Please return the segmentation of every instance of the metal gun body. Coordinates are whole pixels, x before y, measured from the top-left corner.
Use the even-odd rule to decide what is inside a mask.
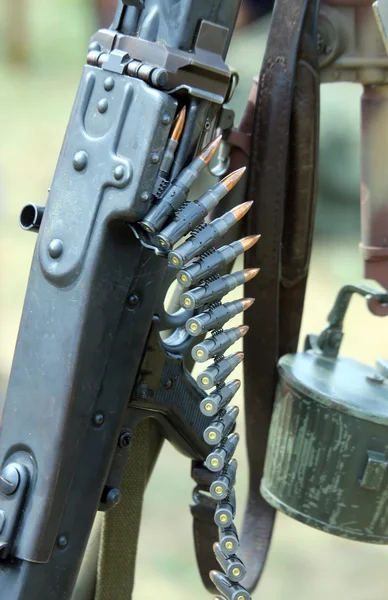
[[[154,415],[180,450],[193,458],[205,458],[207,448],[201,434],[210,421],[198,409],[204,395],[188,377],[185,407],[172,407],[162,376],[178,378],[184,368],[181,353],[166,352],[159,340],[158,325],[166,290],[174,275],[169,274],[167,262],[142,245],[128,225],[140,221],[151,207],[152,193],[178,102],[170,90],[163,91],[155,78],[150,82],[128,75],[124,68],[129,62],[121,50],[115,51],[112,39],[127,40],[131,47],[158,47],[150,22],[139,31],[143,39],[108,30],[101,32],[99,40],[111,39],[105,63],[87,60],[37,239],[5,406],[2,415],[0,441],[0,462],[3,474],[6,467],[15,464],[19,479],[13,491],[0,486],[0,510],[5,522],[0,535],[0,581],[8,600],[29,599],[65,600],[70,598],[96,512],[100,506],[111,466],[116,454],[124,416],[126,426],[134,428],[141,419]],[[221,106],[219,97],[213,106],[210,92],[205,99],[187,98],[189,108],[184,138],[172,169],[190,160],[196,147],[204,144],[206,118],[214,129]],[[169,18],[183,19],[187,13],[196,25],[212,15],[212,4],[187,0]],[[221,24],[208,23],[220,33],[225,47],[237,15],[240,0],[235,0],[216,14]],[[151,399],[139,392],[140,365],[147,360],[151,335],[154,344],[152,369],[154,390]],[[167,41],[182,54],[195,43],[186,28],[174,29],[177,39]],[[139,9],[119,3],[118,11],[125,34],[129,21],[139,19]],[[167,15],[165,2],[149,2],[145,9]],[[204,38],[196,58],[207,59]]]

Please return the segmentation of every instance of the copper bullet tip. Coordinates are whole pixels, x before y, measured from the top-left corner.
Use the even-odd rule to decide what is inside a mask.
[[[249,326],[245,325],[241,326],[239,328],[240,333],[243,338],[247,333],[249,329]],[[241,381],[240,384],[241,386]]]
[[[184,106],[179,113],[171,136],[171,140],[178,142],[179,141],[184,127],[186,116],[186,106]]]
[[[243,175],[246,170],[246,167],[241,167],[243,168],[238,169],[231,173],[223,179],[220,183],[224,185],[228,191],[229,191],[234,188],[237,183],[239,182]]]
[[[249,201],[241,204],[237,206],[230,211],[235,217],[237,222],[238,221],[248,212],[251,207],[253,203],[253,201]]]
[[[220,135],[207,145],[204,149],[199,155],[200,158],[207,164],[208,164],[214,155],[218,148],[220,144],[222,139],[222,135]]]
[[[260,268],[248,268],[243,271],[245,278],[245,282],[247,282],[254,278],[259,272],[260,270]]]
[[[243,305],[243,309],[244,311],[248,309],[255,301],[255,299],[253,298],[245,298],[241,300],[241,301]]]
[[[261,237],[261,235],[251,235],[239,240],[242,245],[244,249],[244,252],[248,250],[254,246]]]

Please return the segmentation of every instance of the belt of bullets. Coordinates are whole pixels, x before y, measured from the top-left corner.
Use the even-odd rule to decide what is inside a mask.
[[[192,347],[192,357],[199,364],[213,358],[213,363],[197,377],[197,385],[210,394],[202,400],[199,408],[203,414],[215,418],[204,432],[204,439],[211,448],[204,465],[216,476],[209,489],[210,496],[218,502],[214,518],[220,533],[219,542],[214,545],[214,553],[223,572],[211,571],[210,577],[218,591],[228,600],[250,600],[251,596],[240,583],[246,574],[246,568],[238,557],[239,541],[234,522],[236,510],[236,499],[234,487],[238,462],[233,458],[240,436],[233,431],[239,411],[238,406],[228,406],[242,383],[237,379],[227,382],[227,378],[244,358],[241,352],[225,356],[224,352],[247,333],[249,327],[243,326],[223,330],[224,325],[231,319],[251,306],[255,299],[247,298],[221,304],[223,296],[256,276],[260,269],[247,269],[231,274],[220,276],[220,271],[255,244],[260,236],[249,236],[218,249],[214,246],[223,235],[248,212],[253,202],[243,203],[207,224],[204,219],[243,176],[245,167],[230,174],[195,201],[187,200],[190,188],[216,152],[221,141],[221,136],[214,140],[170,183],[169,174],[185,121],[185,107],[178,115],[162,161],[154,190],[156,202],[140,224],[150,238],[150,242],[166,255],[170,266],[177,269],[177,281],[185,290],[180,299],[181,307],[195,313],[185,323],[186,332],[192,337],[211,335]],[[177,243],[190,234],[182,243]]]

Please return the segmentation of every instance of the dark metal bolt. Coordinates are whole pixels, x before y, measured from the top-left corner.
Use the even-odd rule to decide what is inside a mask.
[[[172,377],[169,377],[163,384],[164,389],[168,390],[172,388],[174,383],[174,381]]]
[[[113,506],[117,505],[120,500],[121,497],[120,490],[116,488],[112,488],[108,493],[106,497],[106,503],[109,508],[113,507]]]
[[[145,382],[143,382],[138,386],[137,393],[137,397],[141,399],[148,399],[152,398],[153,394],[153,392]]]
[[[104,416],[102,412],[98,412],[94,414],[93,419],[93,423],[96,427],[100,427],[104,422]]]
[[[65,548],[68,544],[68,539],[66,535],[62,534],[60,535],[59,535],[57,539],[57,543],[58,547],[63,548]]]
[[[121,433],[120,437],[119,435],[118,445],[122,448],[130,446],[130,445],[132,441],[132,436],[130,432],[128,431]]]
[[[12,495],[17,489],[19,485],[20,481],[20,474],[18,470],[15,465],[9,463],[2,471],[0,478],[0,491],[7,495]]]
[[[127,302],[129,307],[132,309],[136,308],[139,303],[139,298],[137,294],[133,293],[128,297],[128,301]]]

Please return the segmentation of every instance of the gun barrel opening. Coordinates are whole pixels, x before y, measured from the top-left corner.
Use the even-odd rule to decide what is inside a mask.
[[[40,227],[44,212],[44,207],[38,205],[32,204],[28,204],[23,207],[20,216],[19,221],[20,225],[24,230],[38,232]]]

